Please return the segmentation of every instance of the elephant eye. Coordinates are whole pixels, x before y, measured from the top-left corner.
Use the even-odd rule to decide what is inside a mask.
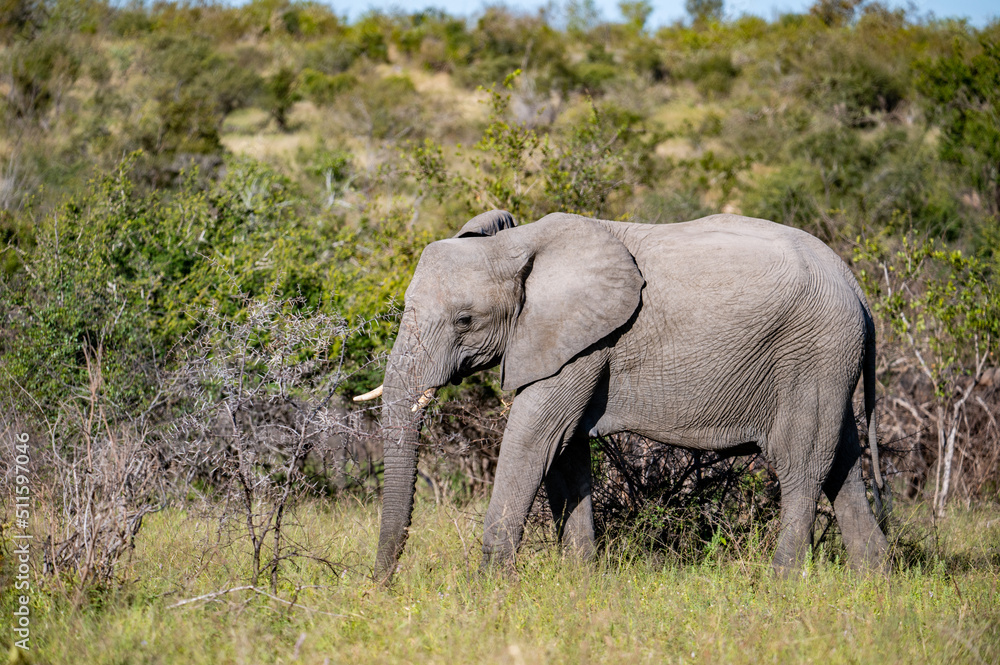
[[[466,329],[472,324],[472,317],[468,313],[457,318],[455,322],[457,327],[461,328]]]

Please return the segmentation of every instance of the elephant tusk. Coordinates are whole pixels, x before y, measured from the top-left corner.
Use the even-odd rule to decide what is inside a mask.
[[[412,407],[410,412],[415,412],[419,409],[427,406],[433,397],[436,391],[436,388],[430,388],[423,393]]]
[[[383,385],[379,385],[378,387],[367,393],[355,396],[353,399],[354,402],[359,402],[372,400],[377,398],[381,396],[383,392]]]

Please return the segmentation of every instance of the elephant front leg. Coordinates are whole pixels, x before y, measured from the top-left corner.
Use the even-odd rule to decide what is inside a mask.
[[[541,483],[552,469],[557,473],[551,479],[568,488],[559,495],[564,504],[555,519],[564,518],[563,530],[571,545],[589,554],[593,549],[593,527],[590,497],[589,451],[586,436],[577,430],[600,376],[598,359],[583,359],[565,367],[558,376],[532,384],[521,391],[512,405],[500,450],[493,492],[486,515],[483,541],[484,565],[494,564],[511,566],[522,537],[527,516]],[[570,454],[558,461],[553,469],[553,461],[565,452]]]
[[[547,467],[546,451],[538,447],[509,442],[505,433],[499,456],[494,484],[494,489],[485,518],[483,545],[483,567],[493,565],[508,568],[513,568],[515,555],[522,538],[525,522]]]

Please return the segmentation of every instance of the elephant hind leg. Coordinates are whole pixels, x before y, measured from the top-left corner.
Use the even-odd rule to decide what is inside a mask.
[[[773,568],[780,577],[788,577],[800,570],[813,543],[813,531],[819,495],[832,463],[839,436],[841,414],[824,413],[814,405],[810,406],[799,400],[797,407],[779,418],[769,438],[768,453],[776,470],[781,490],[781,528],[773,560]]]
[[[781,486],[781,530],[772,563],[775,573],[781,577],[789,577],[802,568],[808,551],[812,544],[813,533],[819,490],[819,483],[805,487],[800,486],[790,491],[786,490],[786,484],[790,479],[782,479],[779,474],[779,482]]]
[[[589,438],[579,436],[572,439],[555,458],[545,479],[546,492],[555,523],[558,537],[568,551],[586,560],[592,558],[595,552],[592,504],[592,476]]]
[[[876,520],[868,501],[861,470],[861,450],[852,407],[843,422],[839,449],[829,476],[823,486],[824,491],[832,503],[845,545],[851,567],[863,571],[886,570],[888,543]]]

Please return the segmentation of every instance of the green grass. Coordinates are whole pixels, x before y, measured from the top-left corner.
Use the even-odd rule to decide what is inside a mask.
[[[74,603],[68,590],[52,590],[36,597],[31,663],[333,663],[402,662],[607,663],[831,662],[888,663],[997,662],[1000,657],[1000,511],[960,512],[936,527],[920,526],[920,510],[904,516],[909,563],[887,578],[859,578],[820,551],[801,578],[781,582],[770,574],[767,551],[724,552],[693,564],[643,553],[623,543],[611,543],[594,565],[581,565],[544,546],[538,529],[523,549],[516,578],[478,574],[479,510],[418,503],[412,534],[393,587],[384,590],[368,581],[378,528],[377,506],[311,503],[299,509],[293,536],[303,549],[333,562],[334,570],[306,558],[287,564],[278,595],[297,604],[294,608],[252,591],[238,591],[172,608],[179,601],[245,584],[248,558],[244,549],[218,537],[218,523],[173,509],[147,518],[121,588],[90,595],[87,602]],[[912,533],[931,534],[914,544]]]

